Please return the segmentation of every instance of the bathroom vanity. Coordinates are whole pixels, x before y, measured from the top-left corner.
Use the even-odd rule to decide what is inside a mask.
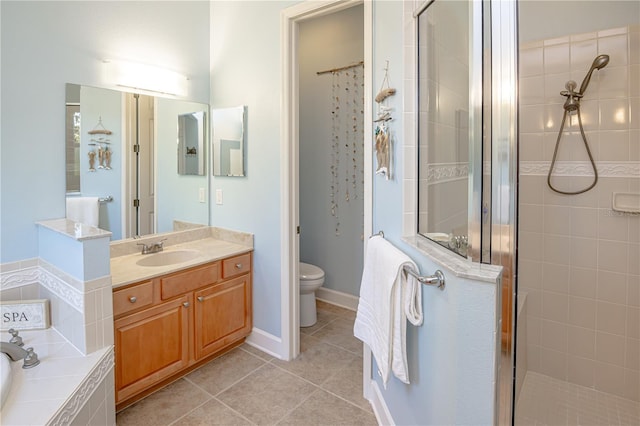
[[[210,237],[166,247],[161,253],[147,255],[135,254],[112,258],[113,299],[114,321],[116,407],[118,411],[226,351],[242,343],[252,330],[252,247]]]

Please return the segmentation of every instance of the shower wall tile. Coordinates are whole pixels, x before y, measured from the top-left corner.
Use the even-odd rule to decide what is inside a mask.
[[[521,133],[519,143],[520,154],[523,158],[527,158],[530,161],[543,161],[542,151],[540,149],[543,143],[543,139],[544,133],[540,132],[538,133]]]
[[[626,342],[625,361],[625,368],[636,372],[640,370],[640,340],[636,339],[627,338]]]
[[[564,97],[560,95],[570,78],[580,84],[597,54],[609,54],[611,59],[607,67],[594,73],[581,104],[582,124],[597,165],[606,162],[595,188],[583,194],[569,196],[557,193],[548,188],[546,174],[532,166],[522,167],[519,182],[520,221],[519,226],[519,290],[527,292],[527,347],[528,369],[638,401],[640,362],[640,216],[612,211],[612,193],[617,192],[640,191],[640,178],[632,174],[620,174],[617,170],[627,170],[629,162],[640,162],[640,25],[532,42],[520,46],[520,161],[550,165],[563,116]],[[594,180],[588,156],[583,144],[577,117],[573,115],[566,120],[552,182],[558,188],[575,191],[588,187]]]
[[[627,278],[627,305],[633,307],[640,307],[640,276],[634,275],[629,275]]]
[[[542,288],[546,291],[551,291],[564,294],[568,294],[569,286],[569,279],[570,267],[567,265],[563,265],[551,263],[543,263],[543,271]]]
[[[596,304],[595,300],[581,297],[569,296],[568,324],[588,329],[594,332],[596,321]]]
[[[544,67],[543,56],[543,48],[541,47],[524,48],[520,51],[519,62],[519,69],[521,77],[526,77],[542,75]]]
[[[610,65],[617,66],[628,65],[628,37],[626,33],[609,37],[600,37],[598,40],[598,54],[606,54],[610,56]]]
[[[565,42],[549,46],[545,45],[544,50],[544,69],[546,74],[568,73],[570,69],[570,47],[567,38]]]
[[[631,242],[628,246],[628,273],[635,275],[640,275],[640,244],[635,243]],[[628,235],[631,237],[631,234]]]
[[[598,332],[596,334],[596,360],[602,362],[620,367],[624,367],[624,352],[617,349],[619,348],[623,348],[625,344],[625,340],[622,336]]]
[[[599,271],[598,274],[597,297],[598,300],[612,303],[616,303],[621,305],[625,305],[627,300],[627,274],[604,271]]]
[[[597,226],[598,221],[598,210],[589,208],[572,208],[570,214],[571,234],[578,237],[591,238],[595,238],[598,230]]]
[[[615,66],[610,61],[609,65],[598,72],[598,91],[597,91],[599,99],[609,99],[616,98],[629,99],[629,67],[625,66]],[[597,92],[589,90],[589,93],[595,93]]]
[[[597,286],[597,270],[595,269],[581,268],[572,266],[570,274],[570,287],[569,294],[574,296],[595,299]]]
[[[568,336],[567,341],[568,351],[569,355],[595,360],[595,331],[591,329],[569,325],[567,328]]]
[[[627,307],[627,316],[626,325],[627,323],[626,336],[629,338],[636,339],[640,339],[640,309],[633,307]]]
[[[596,330],[600,332],[616,335],[623,337],[626,331],[626,311],[624,305],[613,304],[607,302],[599,301],[597,302],[596,325]],[[624,346],[617,346],[616,348],[618,352],[622,352],[620,349]]]
[[[628,248],[626,243],[613,241],[599,240],[598,243],[598,269],[607,271],[627,273],[627,262]]]
[[[599,133],[599,142],[598,146],[599,150],[598,159],[604,161],[627,161],[629,158],[629,130],[618,130],[616,131],[603,131]]]
[[[570,355],[568,358],[568,365],[567,378],[570,382],[587,387],[592,387],[594,383],[594,361],[590,359]]]

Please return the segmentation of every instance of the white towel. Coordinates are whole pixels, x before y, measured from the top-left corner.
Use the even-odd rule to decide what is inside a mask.
[[[66,197],[66,217],[71,220],[93,226],[98,228],[99,220],[99,204],[98,197]]]
[[[397,379],[409,384],[409,376],[406,355],[406,318],[416,325],[422,324],[421,285],[414,277],[406,274],[403,266],[408,266],[417,270],[415,263],[406,255],[380,236],[373,236],[368,243],[361,285],[359,303],[354,328],[354,335],[368,345],[375,357],[385,388],[392,370]]]

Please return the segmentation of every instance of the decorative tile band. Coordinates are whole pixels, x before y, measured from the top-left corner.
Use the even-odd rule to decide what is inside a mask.
[[[596,161],[596,167],[600,177],[639,178],[640,178],[640,162],[614,162]],[[590,162],[556,162],[553,174],[555,176],[593,176],[593,171]],[[550,161],[520,161],[520,175],[536,175],[547,176],[551,163]]]
[[[469,164],[465,162],[463,163],[453,163],[427,164],[427,172],[426,179],[428,184],[431,184],[456,180],[466,178],[469,174]]]
[[[58,296],[79,312],[84,314],[84,299],[82,293],[74,288],[69,284],[45,269],[41,266],[38,266],[7,272],[0,274],[0,291],[23,286],[30,284],[38,283]]]
[[[72,307],[81,313],[84,313],[84,299],[83,294],[59,278],[42,268],[40,268],[40,276],[39,283],[65,301]]]
[[[55,416],[47,425],[57,426],[67,425],[71,424],[74,419],[88,400],[102,383],[112,369],[114,364],[114,354],[112,348],[106,352],[100,362],[82,383],[77,390],[69,399],[64,407],[60,409]]]
[[[0,291],[32,284],[39,282],[40,272],[40,268],[37,266],[0,273]]]

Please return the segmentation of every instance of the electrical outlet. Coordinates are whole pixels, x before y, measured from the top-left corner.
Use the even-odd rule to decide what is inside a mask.
[[[222,205],[223,203],[223,193],[222,189],[216,189],[216,204],[218,205]]]
[[[206,197],[205,188],[199,188],[199,202],[201,203],[205,203],[206,201]]]

